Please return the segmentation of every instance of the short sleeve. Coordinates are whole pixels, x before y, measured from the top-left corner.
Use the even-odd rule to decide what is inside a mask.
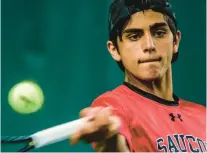
[[[125,110],[124,109],[119,102],[119,99],[113,97],[103,96],[105,97],[98,98],[92,102],[91,107],[100,107],[98,106],[106,107],[110,106],[112,108],[112,112],[115,116],[119,117],[119,118],[121,122],[121,126],[119,130],[119,134],[124,136],[128,144],[130,152],[132,149],[131,135],[129,127],[130,114]],[[93,146],[94,148],[94,143]]]

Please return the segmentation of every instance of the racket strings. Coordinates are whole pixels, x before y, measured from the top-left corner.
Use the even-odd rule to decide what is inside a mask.
[[[3,144],[8,143],[15,143],[28,142],[32,141],[32,138],[31,138],[27,136],[3,136],[5,137],[1,137],[1,143],[5,143]]]

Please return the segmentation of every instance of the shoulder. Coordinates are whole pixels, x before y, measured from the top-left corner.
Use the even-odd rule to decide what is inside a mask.
[[[190,101],[182,99],[180,99],[180,106],[184,108],[182,109],[187,109],[197,112],[204,112],[205,114],[206,110],[206,107],[202,105],[195,102]]]
[[[124,95],[122,91],[123,86],[121,85],[116,88],[110,91],[108,91],[100,95],[96,98],[94,100],[91,105],[92,106],[116,106],[120,105],[119,106],[123,104],[121,104],[122,102],[122,98]]]

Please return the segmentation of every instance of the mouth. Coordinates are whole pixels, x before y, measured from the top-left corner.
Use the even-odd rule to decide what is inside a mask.
[[[161,57],[157,58],[152,58],[141,60],[138,61],[139,64],[146,63],[156,62],[160,62],[161,61]]]

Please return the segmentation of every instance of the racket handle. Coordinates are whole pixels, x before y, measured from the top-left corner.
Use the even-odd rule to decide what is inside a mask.
[[[38,132],[32,135],[31,136],[33,140],[35,147],[35,148],[39,148],[47,145],[59,142],[64,140],[67,139],[79,129],[81,128],[84,123],[89,119],[87,118],[82,118],[73,121],[58,125],[44,130]]]

